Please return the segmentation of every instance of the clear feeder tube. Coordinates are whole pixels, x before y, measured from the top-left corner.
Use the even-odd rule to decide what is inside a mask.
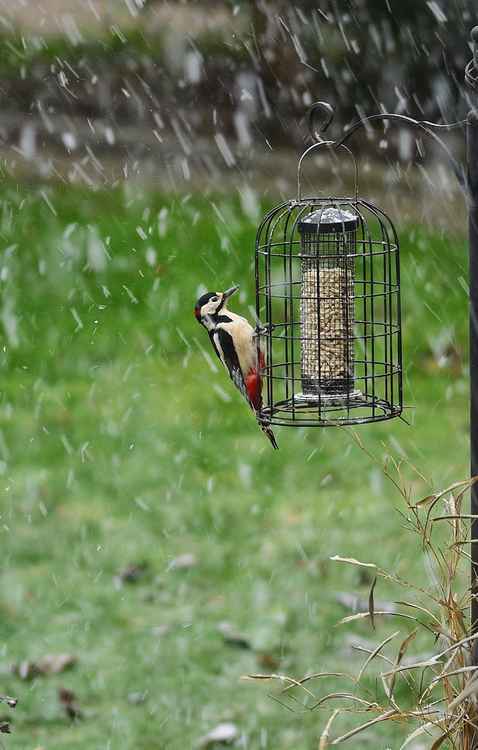
[[[358,217],[351,213],[331,206],[312,213],[299,223],[299,232],[301,236],[301,287],[300,310],[301,332],[301,377],[303,392],[302,397],[312,401],[323,400],[344,400],[354,395],[354,362],[353,341],[354,319],[354,262]]]

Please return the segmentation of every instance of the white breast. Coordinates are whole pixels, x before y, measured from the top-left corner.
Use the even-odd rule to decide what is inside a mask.
[[[243,374],[246,375],[249,371],[257,366],[257,358],[256,345],[254,337],[254,330],[248,321],[244,318],[228,310],[223,313],[231,318],[231,322],[221,322],[218,326],[226,331],[232,336],[238,357],[240,366]]]

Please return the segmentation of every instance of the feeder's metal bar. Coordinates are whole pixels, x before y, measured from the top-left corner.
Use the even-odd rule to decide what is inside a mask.
[[[372,212],[379,221],[385,228],[387,237],[389,230],[393,233],[391,247],[395,247],[395,251],[392,252],[395,258],[395,278],[390,280],[390,285],[389,292],[394,295],[397,307],[395,324],[390,331],[391,336],[397,335],[398,361],[398,371],[401,373],[403,369],[402,334],[402,316],[401,297],[399,293],[401,280],[400,277],[400,245],[397,232],[394,225],[386,222],[384,213],[367,201],[365,200],[360,200],[359,205]],[[401,413],[403,406],[403,383],[402,378],[399,378],[398,389],[398,404]],[[373,325],[377,325],[376,321]]]
[[[285,396],[287,401],[290,397],[289,389],[290,387],[289,377],[290,379],[289,346],[289,337],[286,335],[284,339],[285,359],[285,373],[286,377],[285,384]],[[287,259],[287,255],[284,251],[282,265],[284,289],[288,288],[292,289],[292,278],[288,277],[288,271],[289,271]],[[289,295],[284,295],[283,313],[285,322],[287,326],[289,320],[291,307],[290,306]],[[286,247],[289,224],[293,212],[289,210],[284,226],[282,238],[282,247]],[[268,292],[272,295],[272,287]],[[294,374],[292,370],[292,379]]]
[[[292,250],[294,242],[294,238],[297,234],[298,225],[304,215],[310,210],[310,205],[304,204],[295,215],[288,244],[289,248],[288,253],[289,281],[289,307],[290,319],[289,321],[292,331],[295,324],[293,288],[293,275],[294,269],[293,264],[293,255]],[[296,417],[295,366],[295,350],[294,337],[290,339],[290,348],[292,363],[292,378],[290,379],[291,389],[292,418],[295,422]],[[319,404],[319,419],[320,417],[320,402]]]
[[[467,180],[469,207],[469,261],[470,319],[469,323],[470,339],[470,454],[472,478],[478,476],[478,95],[478,26],[472,32],[474,51],[473,59],[467,67],[465,77],[467,83],[472,90],[472,110],[469,114],[467,122],[467,161],[468,171]],[[471,541],[471,635],[478,633],[478,542]],[[475,516],[471,522],[470,538],[474,540],[478,539],[478,483],[471,485],[471,515]],[[473,664],[478,664],[478,651],[476,641],[473,650]],[[472,747],[476,748],[476,741]]]
[[[271,240],[276,234],[276,232],[281,223],[284,223],[283,232],[284,241],[286,236],[286,228],[289,224],[292,211],[290,201],[275,216],[274,221],[270,223],[272,227],[270,230],[268,240],[268,255],[270,265],[273,257],[270,250],[272,244]],[[269,302],[269,313],[268,317],[271,328],[271,334],[274,329],[272,322],[272,306],[273,296],[271,292],[273,285],[273,281],[269,280],[267,295]],[[267,384],[270,388],[270,404],[272,409],[274,402],[274,382],[272,376],[273,373],[271,369],[270,374],[270,383]],[[272,363],[273,351],[273,335],[269,336],[269,362]],[[288,392],[289,384],[289,376],[286,381],[286,389]],[[285,260],[283,267],[286,266]],[[284,277],[284,283],[287,281]],[[288,356],[286,356],[286,361],[288,360]]]

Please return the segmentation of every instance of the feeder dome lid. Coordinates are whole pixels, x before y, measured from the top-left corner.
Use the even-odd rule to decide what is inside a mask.
[[[298,223],[298,229],[300,234],[321,234],[340,233],[352,231],[356,229],[359,223],[359,217],[350,211],[332,206],[327,206],[311,213]]]

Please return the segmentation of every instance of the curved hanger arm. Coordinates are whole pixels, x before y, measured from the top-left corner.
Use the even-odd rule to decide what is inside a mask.
[[[450,131],[459,128],[465,128],[467,120],[449,124],[437,124],[426,121],[420,121],[404,115],[389,113],[383,113],[369,116],[353,124],[341,139],[336,143],[336,147],[343,145],[347,142],[352,135],[362,127],[365,127],[367,123],[375,121],[384,121],[397,122],[412,128],[417,129],[429,136],[438,144],[445,153],[459,183],[461,187],[466,187],[466,179],[463,165],[458,162],[453,155],[447,145],[433,129]]]
[[[440,124],[417,120],[408,116],[392,113],[380,113],[363,118],[353,123],[340,140],[333,142],[328,141],[332,148],[336,150],[345,145],[350,138],[361,128],[366,127],[368,123],[382,121],[396,122],[419,130],[429,136],[444,150],[460,186],[466,187],[466,180],[463,165],[457,161],[446,144],[434,130],[447,131],[466,127],[466,120],[445,124]],[[311,136],[318,143],[323,142],[322,135],[328,128],[333,120],[334,114],[333,108],[327,102],[317,102],[312,107],[309,113],[309,128]],[[319,111],[322,116],[322,125],[316,130],[315,123]]]

